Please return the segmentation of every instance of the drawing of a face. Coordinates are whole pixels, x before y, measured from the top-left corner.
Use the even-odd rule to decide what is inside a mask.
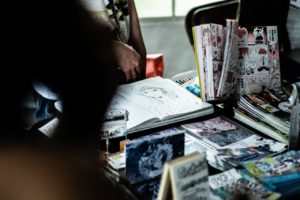
[[[166,92],[165,91],[164,92],[162,88],[150,87],[145,87],[141,89],[140,94],[142,94],[142,95],[154,98],[158,98],[159,99],[164,97],[162,96],[164,96]]]

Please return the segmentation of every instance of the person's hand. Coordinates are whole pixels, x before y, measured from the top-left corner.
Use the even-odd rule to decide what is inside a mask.
[[[115,41],[114,42],[113,49],[116,55],[117,61],[117,63],[123,72],[124,72],[126,79],[127,82],[137,80],[141,72],[140,61],[140,55],[130,46],[121,42]]]

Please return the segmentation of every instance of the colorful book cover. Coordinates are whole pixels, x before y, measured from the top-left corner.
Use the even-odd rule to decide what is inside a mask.
[[[259,159],[259,160],[244,162],[242,164],[249,172],[266,182],[273,184],[275,184],[290,181],[294,181],[298,179],[300,179],[300,151],[289,151],[285,153],[274,157]]]
[[[271,191],[273,188],[266,184],[259,182],[255,179],[243,173],[241,170],[232,169],[225,172],[219,174],[213,175],[209,177],[209,183],[213,193],[218,196],[222,199],[232,199],[236,195],[242,195],[240,194],[246,195],[249,199],[254,200],[261,199],[273,200],[278,199],[281,195],[278,193]]]
[[[177,129],[170,129],[172,130],[167,130],[162,134],[159,132],[156,134],[143,137],[132,141],[125,146],[126,162],[126,175],[128,179],[131,183],[136,183],[145,181],[150,180],[156,178],[161,175],[163,168],[164,163],[171,160],[184,155],[184,132],[180,131]]]

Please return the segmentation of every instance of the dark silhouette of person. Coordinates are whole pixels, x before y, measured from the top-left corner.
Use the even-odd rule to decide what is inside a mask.
[[[1,47],[2,51],[0,79],[1,102],[2,108],[0,114],[0,199],[118,199],[128,198],[102,174],[98,170],[97,153],[98,143],[102,117],[117,85],[115,75],[112,69],[115,61],[112,51],[112,40],[110,31],[104,26],[95,23],[77,1],[67,0],[39,1],[35,0],[29,2],[17,1],[4,1],[1,7],[2,25]],[[24,130],[24,119],[26,111],[23,104],[27,96],[32,90],[32,80],[41,81],[59,94],[64,104],[64,110],[58,128],[52,139],[42,137],[34,132]]]

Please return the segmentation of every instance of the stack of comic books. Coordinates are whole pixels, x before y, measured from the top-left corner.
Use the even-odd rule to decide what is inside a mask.
[[[193,32],[195,55],[201,91],[201,97],[204,101],[208,101],[235,97],[239,94],[250,94],[260,92],[262,88],[272,89],[281,87],[280,76],[279,54],[278,41],[278,32],[276,26],[239,27],[237,20],[227,20],[226,28],[218,24],[203,24],[193,27]]]
[[[241,195],[248,199],[253,200],[261,199],[271,200],[275,200],[281,197],[281,193],[274,192],[275,188],[274,186],[260,181],[244,170],[231,169],[227,171],[214,175],[209,176],[209,185],[211,189],[213,195],[225,200],[234,199],[241,199]]]
[[[198,143],[206,150],[207,155],[207,159],[210,165],[222,171],[239,166],[242,161],[253,160],[274,155],[283,152],[286,148],[286,144],[270,139],[264,138],[230,120],[223,116],[219,116],[208,120],[181,125],[181,127],[187,131],[187,133],[196,138]]]
[[[289,96],[281,91],[269,90],[264,90],[256,94],[242,95],[240,96],[237,102],[237,106],[234,110],[234,117],[239,120],[249,125],[263,133],[275,139],[284,143],[288,143],[288,138],[290,131],[290,119],[291,111],[290,104],[288,98]]]
[[[289,151],[285,153],[274,157],[268,158],[259,159],[259,160],[243,162],[242,164],[247,170],[249,172],[255,176],[262,181],[275,186],[276,187],[276,191],[281,193],[284,198],[294,196],[300,194],[300,151]]]

